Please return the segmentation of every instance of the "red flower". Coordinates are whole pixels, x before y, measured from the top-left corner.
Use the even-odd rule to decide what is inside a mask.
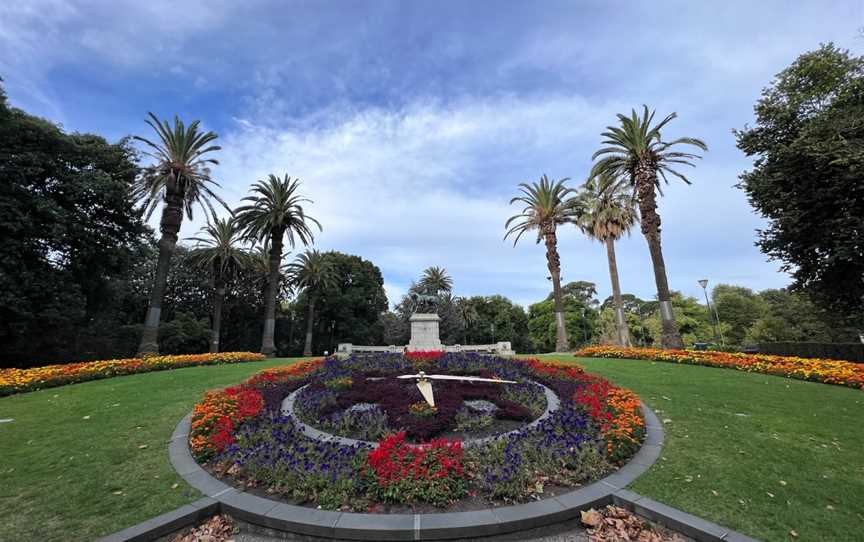
[[[369,453],[367,460],[368,467],[375,473],[377,483],[382,487],[408,479],[415,480],[427,480],[447,477],[453,475],[462,477],[464,473],[462,466],[463,450],[460,441],[449,441],[445,439],[436,439],[426,444],[412,445],[405,442],[405,433],[401,432],[384,439],[375,450]]]
[[[221,451],[226,447],[235,442],[233,435],[234,424],[228,416],[222,416],[216,423],[214,427],[214,432],[211,437],[211,440],[217,452]]]
[[[257,390],[251,389],[240,392],[237,398],[238,412],[241,417],[253,417],[258,415],[263,408],[264,404],[263,397]]]

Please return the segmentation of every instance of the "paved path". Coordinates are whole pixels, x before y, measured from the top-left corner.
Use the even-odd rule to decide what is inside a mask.
[[[455,540],[451,542],[588,542],[589,538],[586,532],[578,521],[570,521],[551,526],[498,536]],[[285,533],[289,538],[281,537],[272,532],[268,534],[256,527],[251,529],[247,524],[241,523],[241,533],[232,538],[236,542],[271,542],[298,541],[308,542],[323,540],[319,538],[299,537],[293,537],[289,534]]]

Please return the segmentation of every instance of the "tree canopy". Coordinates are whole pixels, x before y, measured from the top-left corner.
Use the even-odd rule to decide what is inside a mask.
[[[864,312],[864,242],[864,181],[864,57],[855,57],[831,44],[824,44],[817,50],[803,54],[789,67],[778,74],[770,86],[765,89],[755,107],[756,125],[735,132],[738,147],[754,160],[753,168],[741,175],[739,187],[745,191],[752,206],[768,220],[768,226],[759,232],[757,246],[771,258],[782,262],[782,268],[792,274],[795,288],[809,290],[820,304],[861,323]]]
[[[313,339],[313,352],[333,351],[336,343],[347,342],[355,344],[376,345],[384,341],[384,327],[380,320],[380,315],[387,310],[388,302],[383,286],[384,282],[380,269],[371,262],[358,256],[333,251],[322,254],[328,260],[333,276],[333,282],[320,289],[316,303]],[[289,307],[296,319],[302,320],[308,309],[308,296],[304,291]],[[301,333],[295,330],[294,337],[298,341],[288,347],[290,353],[300,352],[301,346],[299,342]],[[287,342],[287,336],[280,339]]]
[[[112,144],[93,134],[67,134],[50,122],[10,107],[0,98],[0,216],[0,334],[0,357],[7,364],[61,361],[74,353],[95,349],[87,340],[98,331],[134,261],[141,257],[146,248],[148,230],[135,208],[130,194],[137,170],[135,153],[125,140]]]

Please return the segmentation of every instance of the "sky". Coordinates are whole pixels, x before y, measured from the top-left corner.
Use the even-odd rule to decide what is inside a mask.
[[[0,3],[0,75],[12,105],[61,124],[67,131],[96,132],[113,141],[131,134],[151,136],[143,120],[150,111],[163,118],[200,119],[203,128],[217,132],[222,146],[213,174],[230,206],[238,205],[252,183],[271,173],[301,178],[303,191],[313,202],[306,210],[324,225],[315,247],[360,255],[381,267],[389,300],[394,304],[428,265],[444,266],[454,279],[456,296],[501,294],[525,306],[546,297],[550,288],[543,247],[527,236],[516,246],[502,240],[505,220],[522,209],[507,204],[521,182],[567,177],[574,188],[584,181],[605,127],[615,122],[615,115],[646,104],[662,115],[675,111],[679,115],[662,134],[668,139],[687,135],[703,139],[710,149],[688,174],[692,184],[670,183],[659,202],[665,260],[671,288],[702,299],[698,279],[759,289],[783,287],[791,281],[755,247],[756,231],[766,226],[734,184],[752,162],[736,149],[733,131],[753,124],[753,106],[763,88],[799,55],[829,41],[863,55],[864,2],[598,2],[372,1],[293,2],[256,0],[150,1],[21,0]],[[587,280],[596,283],[600,300],[611,294],[605,248],[567,226],[558,231],[563,281]],[[647,300],[656,294],[647,245],[638,229],[616,245],[622,289]],[[202,211],[182,226],[181,237],[193,236],[205,221]]]

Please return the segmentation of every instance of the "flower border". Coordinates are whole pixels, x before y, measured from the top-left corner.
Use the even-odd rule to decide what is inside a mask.
[[[612,358],[666,362],[724,368],[842,386],[864,390],[864,364],[838,360],[779,356],[773,355],[684,350],[667,350],[648,348],[628,348],[613,346],[586,347],[573,353],[577,357]]]
[[[27,369],[10,368],[0,370],[0,397],[83,382],[135,374],[197,366],[251,362],[264,360],[265,356],[259,353],[243,352],[226,352],[222,353],[156,356],[141,358],[116,359],[66,364],[59,364]]]

